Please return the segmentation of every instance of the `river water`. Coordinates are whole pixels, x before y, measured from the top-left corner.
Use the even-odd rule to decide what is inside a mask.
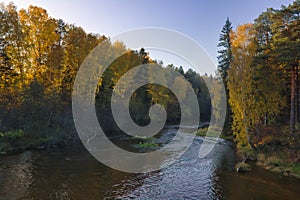
[[[131,174],[118,171],[105,166],[93,158],[80,143],[61,149],[57,149],[45,151],[27,151],[20,154],[0,157],[0,199],[6,200],[15,199],[136,199],[248,199],[300,199],[300,181],[295,179],[280,176],[256,167],[250,173],[240,174],[234,172],[234,150],[230,142],[220,139],[211,153],[201,160],[198,156],[199,148],[204,139],[197,136],[194,142],[186,153],[176,162],[172,166],[153,172],[141,174]],[[174,134],[177,130],[171,127],[163,131],[161,138],[168,138],[168,134]],[[127,145],[128,141],[124,140],[122,145]]]

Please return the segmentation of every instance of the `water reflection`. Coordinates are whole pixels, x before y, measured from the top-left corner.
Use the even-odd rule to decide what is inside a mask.
[[[32,163],[32,152],[25,152],[18,155],[12,156],[4,160],[1,159],[0,164],[0,188],[1,188],[0,192],[0,196],[5,196],[9,199],[16,199],[28,196],[28,190],[34,182],[34,177]]]

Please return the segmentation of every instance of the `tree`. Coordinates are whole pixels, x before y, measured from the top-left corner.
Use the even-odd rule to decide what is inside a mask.
[[[45,80],[44,79],[44,83],[48,93],[59,93],[62,87],[62,81],[63,75],[62,77],[63,71],[63,62],[65,57],[64,48],[64,39],[67,33],[67,32],[66,28],[67,26],[64,21],[60,19],[61,20],[56,20],[57,28],[56,26],[55,32],[59,35],[51,46],[49,46],[49,52],[47,56],[47,59],[45,63],[47,67],[45,72],[43,76]]]
[[[238,149],[243,152],[240,154],[247,154],[251,149],[248,138],[250,129],[252,124],[256,124],[258,119],[257,113],[255,111],[256,106],[254,100],[255,98],[252,93],[253,71],[251,67],[252,61],[252,57],[254,56],[255,52],[253,41],[254,35],[253,24],[247,24],[237,27],[237,31],[231,34],[232,42],[232,49],[233,61],[230,68],[228,72],[229,103],[232,109],[233,115],[233,119],[232,128],[233,132],[236,137],[238,145]]]
[[[259,101],[264,102],[260,109],[261,113],[265,112],[264,117],[263,123],[265,126],[269,125],[269,121],[274,121],[274,117],[277,117],[278,113],[283,111],[286,104],[286,72],[280,63],[276,62],[276,57],[272,51],[273,36],[274,32],[271,28],[274,22],[272,19],[272,17],[276,11],[273,9],[267,9],[267,11],[262,13],[255,21],[254,25],[256,34],[255,38],[256,48],[256,54],[253,60],[253,64],[256,70],[254,75],[255,83],[255,89],[259,96]],[[275,120],[277,124],[281,121]],[[285,115],[281,113],[281,115]]]
[[[293,133],[295,131],[296,113],[296,105],[297,83],[298,71],[300,56],[300,51],[299,53],[300,45],[300,40],[299,42],[300,34],[299,28],[300,26],[300,1],[296,0],[293,4],[288,6],[289,7],[282,6],[281,10],[276,11],[272,16],[272,23],[271,27],[273,35],[273,39],[271,45],[271,52],[270,52],[273,56],[276,63],[290,69],[291,87],[290,101],[291,105],[290,110],[290,129]]]
[[[231,67],[228,72],[229,102],[233,112],[233,119],[232,130],[236,137],[240,150],[245,150],[245,152],[249,152],[251,146],[255,148],[252,141],[251,136],[254,129],[261,124],[265,123],[267,113],[271,116],[275,116],[279,114],[281,110],[285,105],[285,101],[282,95],[283,89],[280,70],[275,70],[275,67],[269,61],[262,50],[262,47],[268,44],[259,42],[259,41],[263,41],[262,33],[257,33],[260,29],[252,24],[247,24],[238,27],[236,32],[232,32],[232,51],[233,59]]]
[[[15,86],[24,88],[24,68],[23,66],[26,62],[22,52],[24,52],[24,34],[22,33],[21,26],[19,22],[19,17],[15,7],[13,3],[11,3],[6,6],[1,5],[1,32],[1,36],[0,43],[2,63],[8,68],[15,71],[15,73],[21,74],[20,75],[22,85],[16,84]]]
[[[231,40],[230,35],[232,31],[232,24],[229,19],[228,17],[223,28],[220,35],[218,47],[219,47],[223,48],[217,52],[220,54],[217,58],[218,58],[218,71],[220,74],[226,86],[227,78],[227,73],[230,68],[231,63],[232,61],[232,57]]]
[[[20,126],[18,113],[19,113],[20,106],[23,99],[20,95],[22,91],[22,85],[20,80],[23,80],[23,74],[22,68],[20,64],[22,61],[20,54],[19,46],[22,42],[21,37],[21,32],[19,28],[18,14],[17,13],[16,8],[12,2],[6,6],[4,4],[0,4],[0,120],[4,126],[0,128],[0,130],[5,130]]]
[[[74,83],[76,74],[80,66],[86,57],[99,43],[105,39],[105,37],[101,37],[98,35],[91,34],[87,34],[81,27],[77,27],[73,25],[68,25],[65,29],[69,30],[65,34],[63,41],[64,56],[63,61],[63,67],[62,71],[63,75],[62,79],[62,93],[65,100],[70,104],[72,88]],[[106,53],[109,54],[109,52]]]
[[[22,30],[25,34],[24,41],[25,39],[26,52],[30,60],[30,64],[28,67],[27,71],[31,73],[31,78],[35,78],[40,81],[42,81],[42,74],[46,71],[47,67],[46,65],[51,49],[50,47],[55,44],[55,42],[59,40],[59,35],[55,31],[57,27],[57,23],[54,19],[49,17],[47,11],[42,8],[34,6],[29,6],[28,10],[23,10],[25,9],[20,10],[19,14],[20,18],[20,22],[22,26]]]
[[[219,47],[223,48],[217,52],[220,54],[217,58],[218,58],[218,72],[223,80],[226,91],[227,100],[226,98],[227,105],[227,109],[225,122],[223,131],[225,132],[225,133],[230,131],[230,125],[232,121],[232,116],[231,118],[232,113],[230,105],[228,101],[229,97],[229,93],[227,85],[228,77],[228,70],[230,69],[233,58],[232,56],[231,37],[230,37],[232,30],[232,24],[229,19],[228,17],[223,28],[220,35],[218,47]]]

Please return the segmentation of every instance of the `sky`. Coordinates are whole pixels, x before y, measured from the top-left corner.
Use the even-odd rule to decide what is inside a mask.
[[[234,27],[247,23],[251,23],[262,12],[271,7],[277,9],[282,5],[292,4],[293,0],[212,0],[116,0],[27,0],[13,0],[18,9],[26,8],[30,5],[40,6],[47,10],[50,16],[58,19],[62,19],[66,22],[80,26],[87,32],[98,33],[105,36],[112,37],[124,32],[139,28],[148,27],[156,27],[170,29],[184,34],[196,41],[207,53],[216,67],[217,63],[217,55],[218,48],[217,46],[220,33],[227,17],[229,17]],[[184,60],[166,53],[150,51],[150,57],[161,60],[166,64],[172,63],[178,66],[181,65],[185,66],[188,65]],[[209,74],[213,74],[216,68],[204,72]],[[1,0],[6,4],[12,0]]]

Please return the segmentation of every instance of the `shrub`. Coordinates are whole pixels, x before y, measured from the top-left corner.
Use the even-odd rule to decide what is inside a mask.
[[[239,172],[244,172],[251,171],[251,166],[248,164],[244,162],[240,162],[236,164],[235,167],[236,171]]]
[[[9,131],[4,133],[0,132],[0,142],[4,142],[13,143],[17,141],[23,137],[24,136],[24,132],[20,129],[19,130]]]

